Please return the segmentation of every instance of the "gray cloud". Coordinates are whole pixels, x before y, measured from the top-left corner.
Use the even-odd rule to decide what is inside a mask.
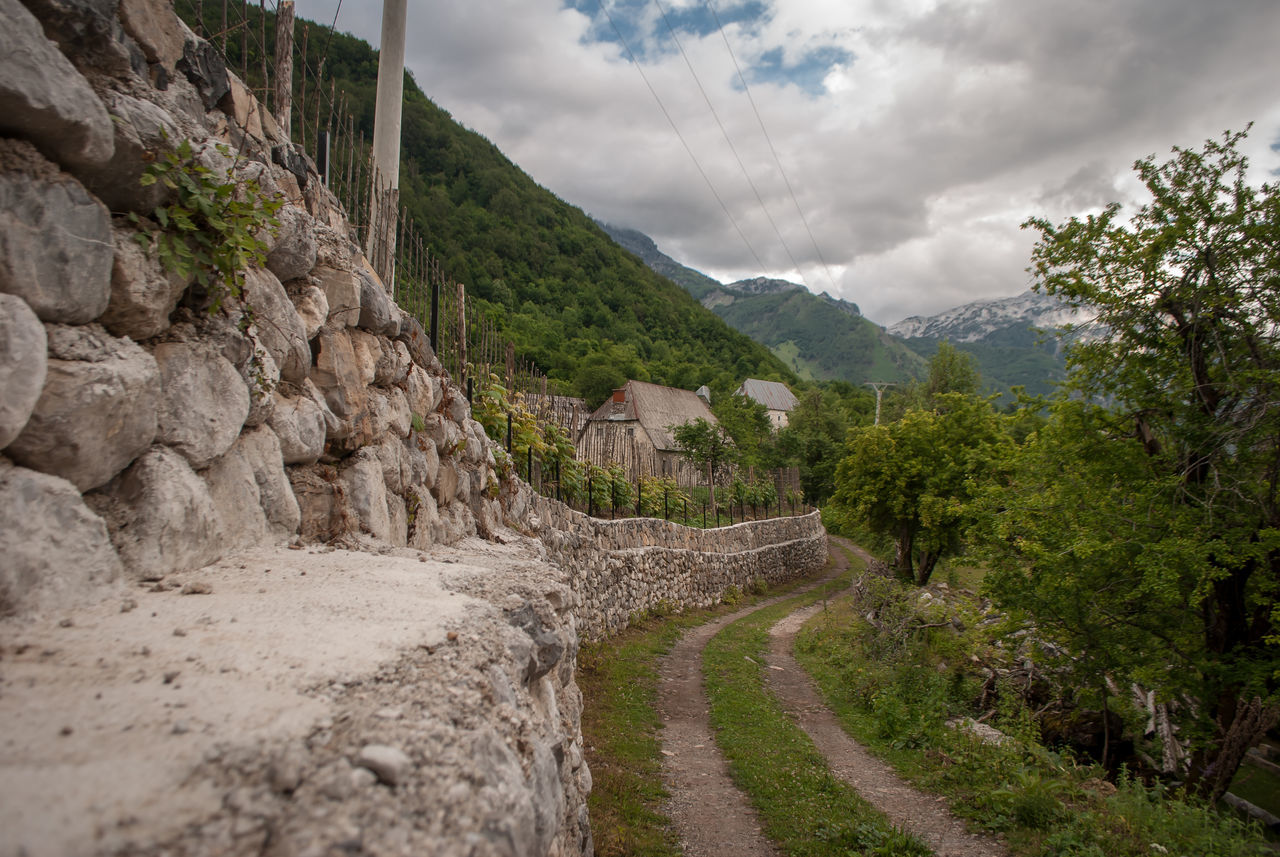
[[[1024,290],[1031,237],[1017,226],[1032,213],[1058,219],[1134,192],[1128,169],[1137,157],[1189,145],[1256,119],[1249,152],[1263,176],[1280,165],[1280,155],[1267,147],[1280,137],[1280,55],[1272,43],[1280,27],[1280,4],[1270,0],[1089,0],[1070,4],[1008,0],[770,0],[761,16],[729,25],[726,32],[840,293],[880,323]],[[657,41],[664,31],[644,4],[645,72],[766,269],[762,272],[708,189],[625,53],[588,2],[581,12],[553,0],[475,0],[415,3],[410,10],[409,62],[423,90],[461,122],[481,132],[544,186],[599,218],[645,231],[674,257],[725,280],[762,273],[804,280],[814,291],[833,290],[757,125],[719,33],[681,33],[685,49],[800,270],[794,268],[733,158],[678,53]],[[782,53],[784,67],[820,49],[830,50],[824,93],[753,74],[763,59]],[[338,26],[376,41],[380,3],[346,0]],[[328,22],[333,13],[332,0],[300,0],[300,14]],[[666,0],[667,7],[691,14],[702,0]]]

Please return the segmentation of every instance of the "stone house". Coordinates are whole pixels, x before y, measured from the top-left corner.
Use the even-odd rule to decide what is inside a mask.
[[[601,466],[616,463],[623,465],[630,479],[646,476],[673,476],[683,485],[699,482],[701,474],[682,457],[673,437],[671,428],[701,418],[713,424],[718,422],[705,401],[693,392],[632,380],[619,389],[589,417],[578,436],[576,445],[579,458]]]
[[[775,431],[788,426],[788,414],[798,403],[797,398],[784,384],[756,379],[748,379],[735,391],[735,395],[744,396],[764,406]]]

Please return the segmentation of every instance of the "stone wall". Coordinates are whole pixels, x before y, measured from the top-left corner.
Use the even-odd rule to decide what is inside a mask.
[[[656,609],[687,609],[719,604],[730,586],[742,591],[757,581],[774,585],[821,569],[827,559],[827,537],[818,513],[750,522],[709,530],[686,527],[659,519],[637,518],[610,521],[590,517],[523,488],[506,501],[509,515],[519,520],[543,542],[549,558],[566,570],[578,603],[575,611],[578,633],[587,640],[597,640],[625,629],[635,614]]]
[[[427,344],[420,323],[400,311],[356,245],[339,205],[241,82],[158,0],[124,0],[120,5],[62,0],[0,0],[0,327],[0,554],[0,616],[93,601],[112,581],[156,578],[209,564],[229,552],[267,542],[322,541],[361,533],[392,545],[424,547],[490,531],[501,519],[493,461],[483,431]],[[215,312],[210,289],[166,270],[140,246],[130,215],[145,217],[166,200],[164,186],[140,184],[144,168],[182,140],[189,141],[200,164],[239,183],[251,180],[285,202],[263,266],[244,272],[243,302],[230,298]]]
[[[161,0],[0,0],[0,609],[2,641],[32,655],[30,693],[1,699],[38,731],[70,707],[54,695],[57,659],[126,663],[138,649],[183,671],[210,652],[252,646],[255,660],[277,659],[273,689],[290,688],[282,647],[258,643],[244,605],[265,601],[256,627],[303,650],[323,651],[327,630],[358,615],[373,628],[388,623],[398,592],[359,593],[388,574],[418,598],[429,644],[400,639],[375,671],[294,691],[331,712],[300,733],[260,745],[235,704],[226,710],[227,747],[184,769],[163,743],[172,732],[136,733],[138,764],[154,760],[173,780],[156,779],[155,793],[213,783],[222,792],[210,810],[193,798],[145,838],[136,826],[118,853],[235,853],[260,850],[269,830],[281,854],[346,847],[353,828],[380,854],[412,843],[413,853],[566,855],[591,852],[585,805],[591,774],[583,762],[575,668],[579,633],[594,638],[621,630],[639,610],[712,604],[730,587],[786,579],[822,565],[826,538],[815,515],[699,532],[654,520],[606,522],[587,518],[498,475],[489,439],[428,344],[420,323],[398,309],[357,245],[340,206],[246,88]],[[202,165],[239,183],[254,182],[285,201],[263,265],[244,272],[243,297],[214,310],[211,290],[162,268],[139,244],[132,215],[145,218],[166,200],[164,186],[140,184],[144,169],[186,140]],[[78,778],[103,769],[94,755],[112,746],[93,737],[88,719],[159,704],[123,665],[116,676],[130,703],[113,710],[84,699],[84,769],[63,768],[78,787],[64,789],[52,773],[15,843],[64,810],[57,802],[87,795],[81,818],[98,806]],[[181,638],[139,620],[174,610],[176,592],[205,593],[208,600],[187,622],[228,629],[217,647],[167,652]],[[396,744],[415,762],[413,779],[377,793],[359,756],[362,742]],[[438,548],[476,536],[517,542],[520,561],[479,553],[473,539],[466,573]],[[213,700],[241,700],[251,680],[219,671]],[[258,575],[295,562],[299,590],[267,589]],[[69,699],[88,686],[117,690],[106,672],[70,682]],[[454,595],[475,600],[464,614],[431,616]],[[501,535],[504,521],[540,538],[538,544]],[[334,561],[333,542],[375,550]],[[107,840],[46,853],[115,851]],[[6,671],[29,666],[6,648]],[[62,637],[32,648],[42,632]]]

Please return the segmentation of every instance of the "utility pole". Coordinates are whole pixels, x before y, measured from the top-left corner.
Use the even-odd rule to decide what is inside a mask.
[[[876,395],[876,401],[875,420],[874,425],[878,426],[880,422],[883,390],[890,386],[894,386],[893,382],[865,382],[865,385],[874,388]]]
[[[402,113],[407,0],[383,0],[383,9],[373,144],[374,173],[366,253],[384,279],[386,287],[393,291],[400,152]]]
[[[291,139],[294,23],[295,15],[294,0],[281,0],[277,8],[275,54],[276,70],[273,107],[275,118],[286,140]]]

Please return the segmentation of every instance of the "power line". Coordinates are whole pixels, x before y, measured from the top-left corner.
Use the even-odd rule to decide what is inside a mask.
[[[598,5],[609,21],[611,26],[645,84],[715,198],[761,270],[766,269],[750,242],[714,185],[659,96],[605,4],[605,0],[598,0]]]
[[[833,289],[838,291],[830,269],[822,253],[789,179],[752,95],[744,75],[731,46],[712,0],[706,0],[736,71],[745,93],[775,162],[787,188],[790,196]]]
[[[759,190],[749,174],[744,162],[700,80],[670,21],[665,9],[658,0],[653,0],[672,39],[676,45],[695,83],[741,170],[756,199],[793,266],[803,282],[805,278],[802,270],[791,251],[766,205]]]

